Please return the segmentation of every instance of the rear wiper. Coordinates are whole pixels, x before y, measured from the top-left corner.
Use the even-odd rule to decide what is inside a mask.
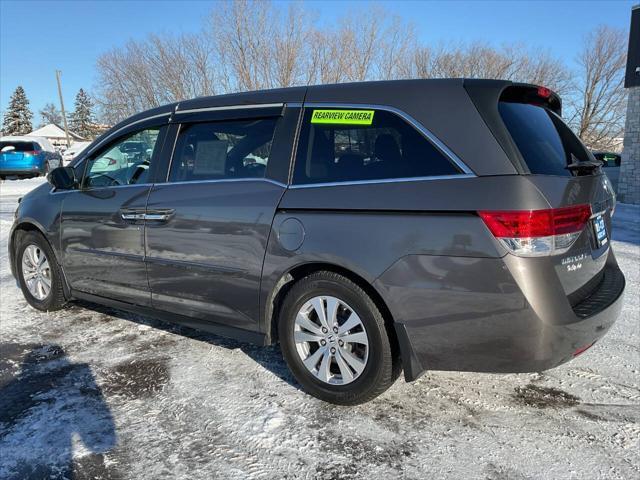
[[[602,167],[604,162],[597,160],[593,160],[581,161],[576,158],[574,154],[571,154],[571,162],[565,168],[573,172],[577,172],[577,175],[586,174],[590,174],[592,171]]]

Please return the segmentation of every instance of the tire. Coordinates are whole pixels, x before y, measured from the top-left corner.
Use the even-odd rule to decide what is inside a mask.
[[[16,271],[19,284],[25,298],[30,305],[35,308],[42,311],[53,311],[61,309],[66,303],[63,288],[62,272],[56,261],[55,256],[48,242],[40,233],[30,231],[22,234],[19,239],[16,251]],[[44,256],[48,265],[48,274],[42,269],[41,274],[44,278],[40,283],[44,285],[47,279],[50,283],[50,287],[44,296],[42,296],[43,290],[35,287],[35,293],[32,293],[32,289],[25,278],[25,274],[30,274],[29,270],[24,271],[37,262],[29,263],[29,259],[25,260],[25,252],[28,248],[31,253],[35,250],[37,256],[39,254]],[[33,268],[31,272],[33,275]]]
[[[280,344],[285,361],[294,376],[306,392],[322,400],[338,405],[356,405],[370,401],[388,389],[399,375],[399,359],[395,358],[382,314],[373,301],[359,286],[344,276],[332,272],[322,271],[303,278],[294,285],[285,297],[278,324]],[[318,309],[324,312],[337,310],[337,331],[323,331]],[[301,311],[301,317],[311,320],[312,324],[302,321],[298,315]],[[355,317],[361,323],[351,329]],[[331,325],[330,319],[333,315],[324,315],[328,321],[327,326]],[[311,337],[312,341],[302,341]],[[337,309],[332,306],[339,304]]]

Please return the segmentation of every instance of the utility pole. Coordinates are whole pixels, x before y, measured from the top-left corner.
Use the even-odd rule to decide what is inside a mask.
[[[71,147],[70,146],[70,140],[68,131],[67,118],[65,112],[64,104],[63,99],[61,88],[61,84],[60,77],[61,71],[56,70],[56,75],[59,97],[61,108],[61,112],[63,119],[65,134],[66,138],[67,148]]]

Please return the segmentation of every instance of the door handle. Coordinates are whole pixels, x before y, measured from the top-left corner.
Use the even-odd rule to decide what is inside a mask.
[[[165,222],[169,220],[174,213],[175,209],[159,209],[155,210],[149,210],[145,213],[144,218],[145,220],[159,222]]]
[[[144,220],[145,218],[145,214],[141,213],[132,213],[128,214],[126,213],[122,213],[121,216],[123,220],[133,221],[140,220]]]
[[[171,213],[148,213],[143,215],[143,216],[145,220],[154,221],[166,221],[171,217]]]
[[[145,220],[159,222],[164,222],[168,220],[174,214],[174,209],[151,210],[146,212],[143,211],[123,209],[120,212],[122,219],[126,221],[138,221]]]
[[[145,219],[145,214],[143,210],[142,211],[133,209],[120,209],[121,218],[126,221],[139,221]]]

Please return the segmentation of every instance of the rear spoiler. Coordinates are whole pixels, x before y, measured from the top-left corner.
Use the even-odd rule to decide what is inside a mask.
[[[560,97],[554,92],[548,88],[543,86],[538,86],[526,84],[515,84],[503,89],[498,100],[533,104],[543,106],[551,110],[559,116],[561,116],[562,105]]]

